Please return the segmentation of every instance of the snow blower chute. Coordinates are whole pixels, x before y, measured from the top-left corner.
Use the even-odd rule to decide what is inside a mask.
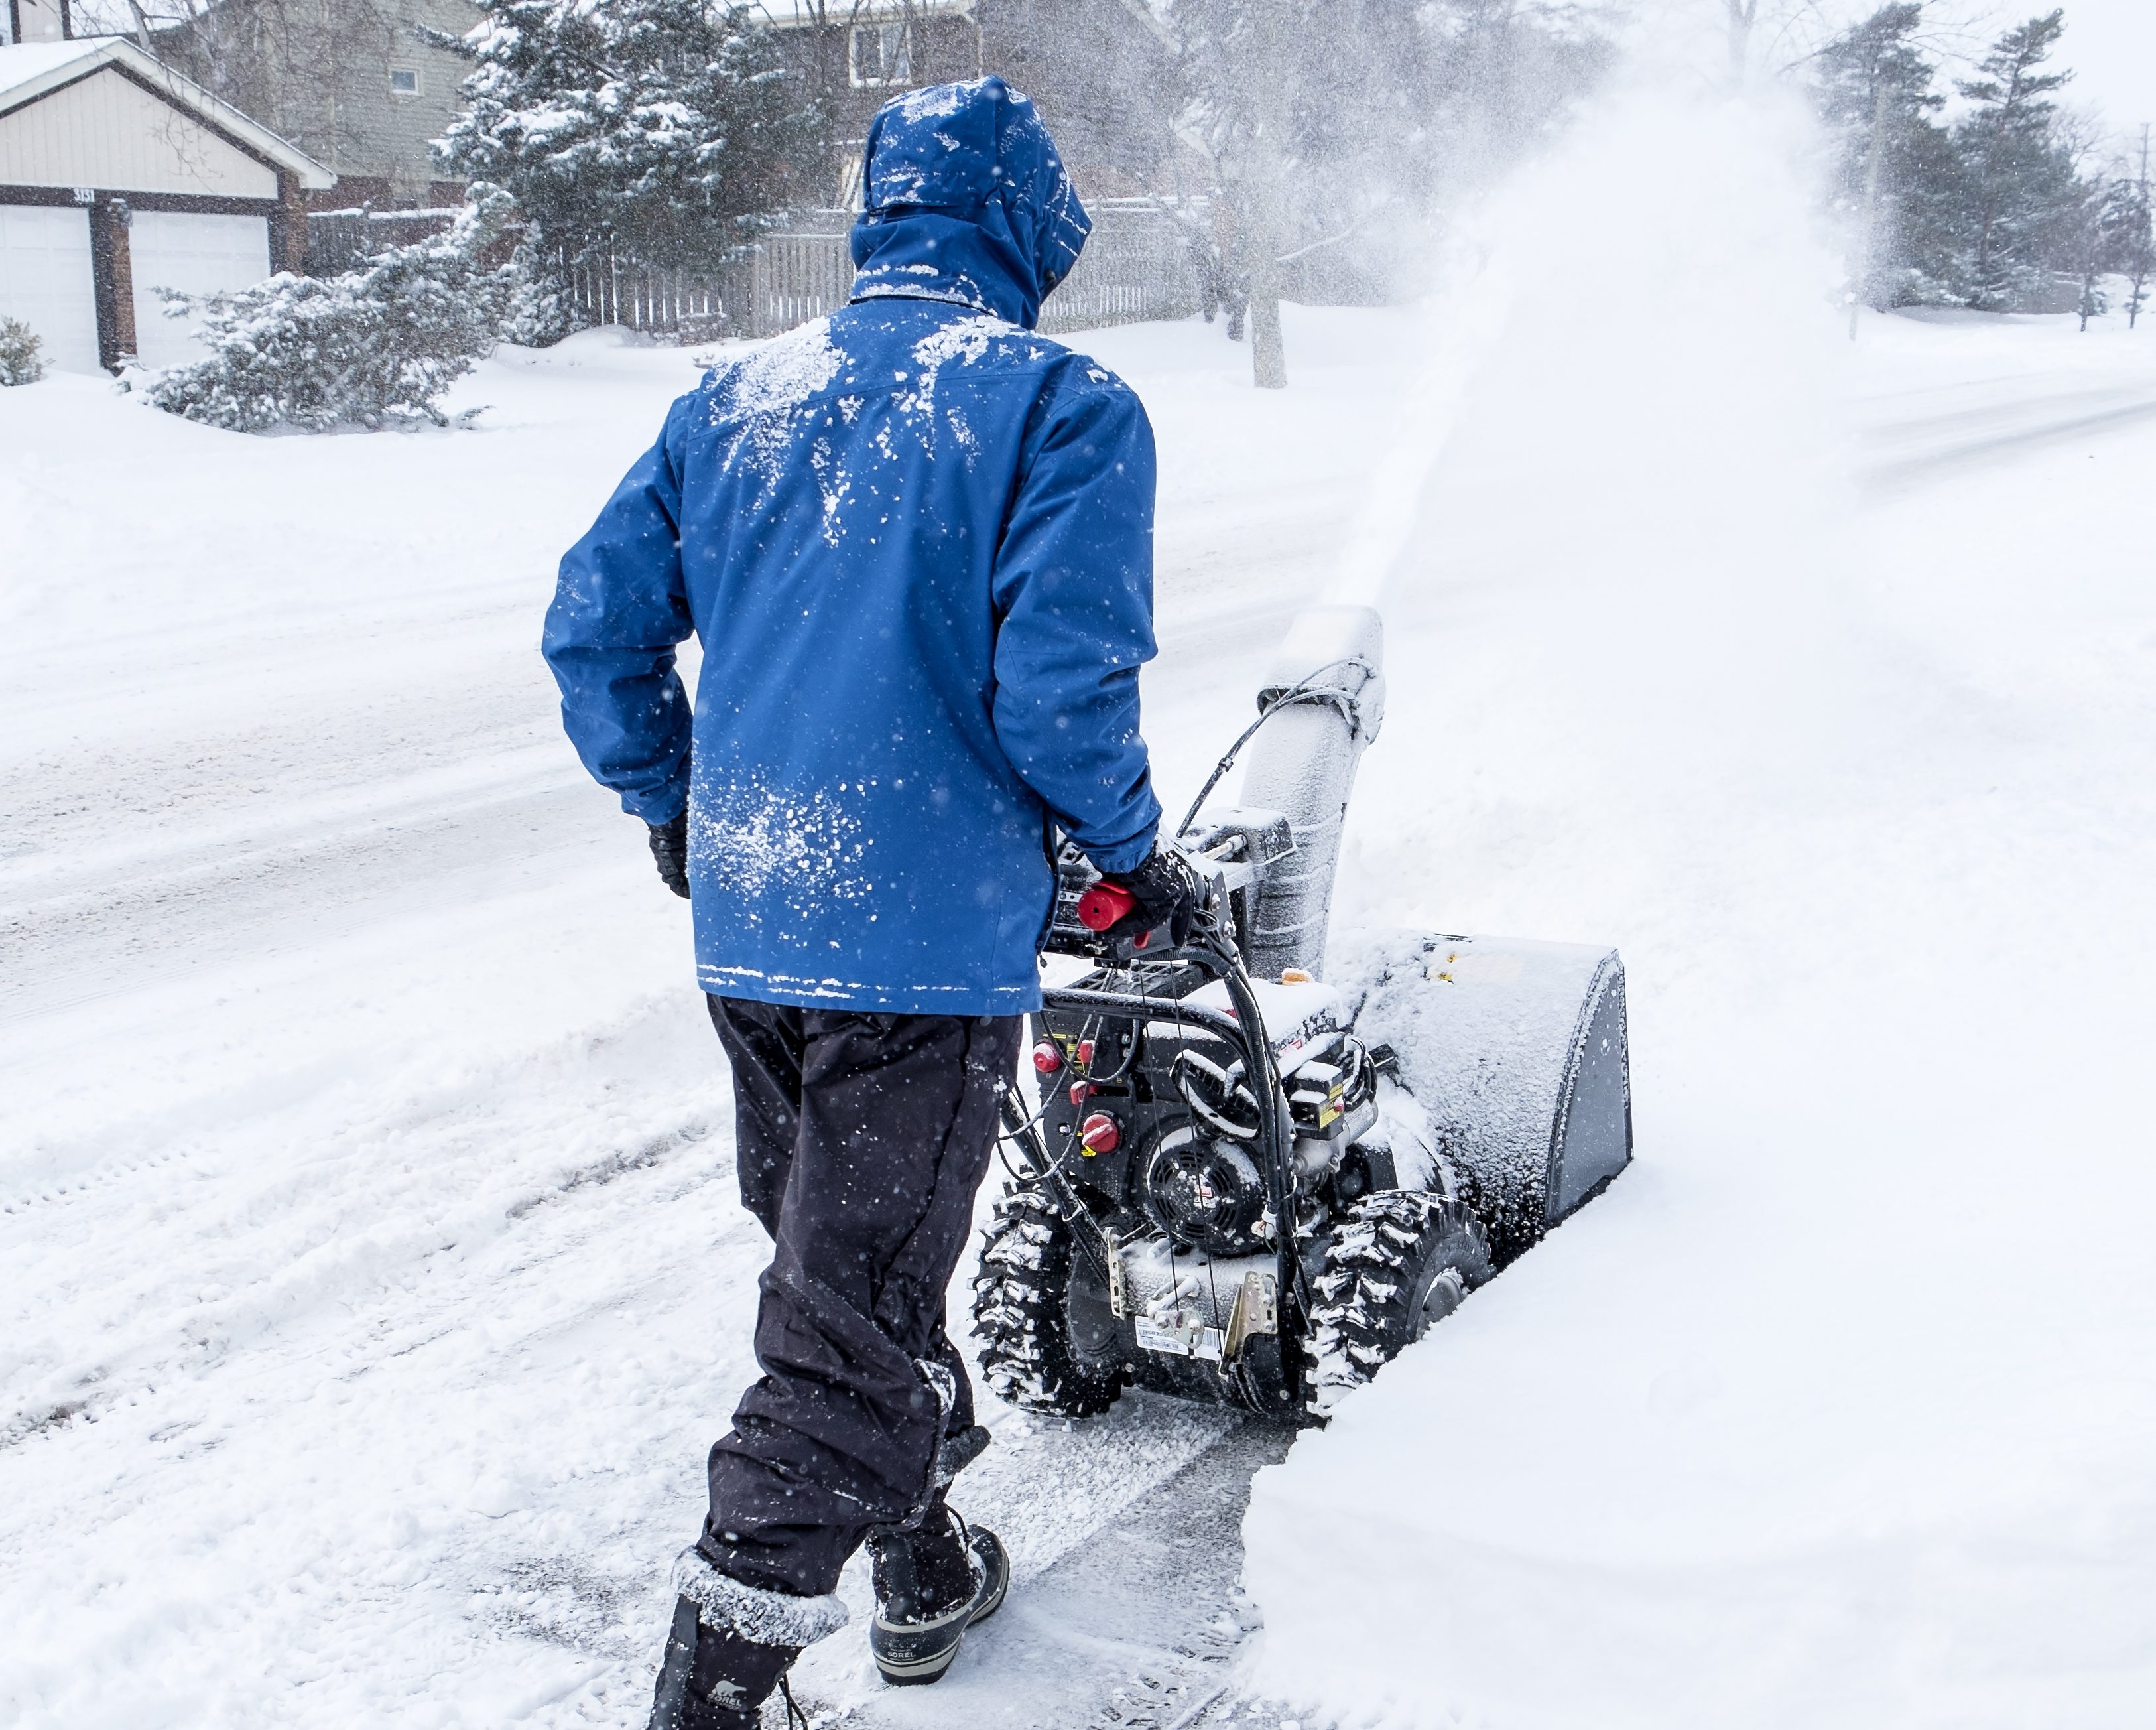
[[[1631,1158],[1626,1026],[1622,966],[1614,950],[1484,937],[1363,934],[1350,963],[1328,979],[1325,952],[1333,875],[1356,765],[1383,718],[1383,623],[1371,608],[1332,606],[1299,615],[1259,701],[1260,716],[1214,770],[1180,835],[1213,892],[1188,943],[1173,949],[1164,930],[1111,942],[1101,934],[1123,909],[1075,849],[1063,850],[1049,952],[1090,964],[1045,991],[1032,1054],[1039,1101],[1011,1090],[1003,1119],[1018,1178],[997,1209],[981,1255],[973,1315],[988,1380],[1001,1398],[1031,1410],[1072,1416],[1104,1410],[1129,1383],[1310,1422],[1604,1187]],[[1200,820],[1205,799],[1248,744],[1239,806]]]

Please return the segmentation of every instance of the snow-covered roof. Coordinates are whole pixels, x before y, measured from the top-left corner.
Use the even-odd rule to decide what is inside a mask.
[[[108,37],[0,47],[0,115],[18,109],[106,66],[116,67],[152,87],[173,105],[192,112],[280,168],[294,174],[304,187],[320,191],[335,185],[335,175],[282,138],[121,38]]]
[[[15,45],[0,49],[0,109],[14,106],[13,93],[18,87],[38,80],[56,70],[69,67],[104,45],[102,39],[88,40],[81,39]]]

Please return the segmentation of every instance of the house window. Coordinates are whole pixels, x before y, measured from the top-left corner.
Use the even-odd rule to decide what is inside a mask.
[[[389,73],[389,85],[392,96],[413,97],[421,94],[421,75],[418,70],[412,69],[392,69]]]
[[[855,25],[850,32],[849,57],[850,81],[856,88],[905,85],[911,82],[910,29],[905,23]]]

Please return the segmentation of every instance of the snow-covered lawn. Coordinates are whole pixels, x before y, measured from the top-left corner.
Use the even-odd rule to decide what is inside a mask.
[[[2130,1723],[2156,1693],[2156,1299],[2144,1225],[2156,1199],[2143,1092],[2156,799],[2156,590],[2149,582],[2156,333],[1874,320],[1853,350],[1540,312],[1530,295],[1462,376],[1434,479],[1387,469],[1416,413],[1414,357],[1447,339],[1413,312],[1291,312],[1290,393],[1252,393],[1244,352],[1199,325],[1109,331],[1088,345],[1144,393],[1162,440],[1161,660],[1146,675],[1147,728],[1167,788],[1191,789],[1248,711],[1259,669],[1295,605],[1388,569],[1393,712],[1358,793],[1341,918],[1621,944],[1632,979],[1638,1167],[1260,1481],[1245,1534],[1266,1632],[1245,1696],[1327,1720],[1567,1727]],[[558,737],[536,638],[555,562],[694,372],[685,355],[598,334],[486,363],[456,403],[495,405],[470,434],[253,440],[172,422],[73,377],[0,393],[0,1385],[1,1718],[28,1727],[640,1723],[670,1553],[696,1530],[705,1448],[743,1380],[759,1239],[731,1196],[729,1098],[688,965],[685,916]],[[1023,1581],[1219,1436],[1226,1419],[1154,1401],[1048,1436],[1005,1414],[965,1506],[1013,1538]],[[842,1708],[876,1697],[853,1635],[814,1655],[812,1693]],[[1349,533],[1407,486],[1401,535],[1375,563]],[[1052,1681],[1029,1676],[1028,1712],[1063,1724]]]

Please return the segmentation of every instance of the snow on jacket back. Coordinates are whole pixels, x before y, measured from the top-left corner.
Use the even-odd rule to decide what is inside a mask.
[[[569,734],[591,773],[650,824],[690,810],[690,865],[700,983],[714,994],[886,1012],[1006,1014],[1038,1007],[1036,953],[1053,901],[1047,825],[1062,826],[1103,870],[1129,870],[1151,850],[1159,816],[1139,726],[1137,668],[1151,656],[1154,456],[1149,424],[1134,393],[1103,367],[1030,332],[1042,300],[1076,259],[1089,223],[1031,104],[994,78],[918,91],[886,107],[870,129],[853,304],[715,370],[672,407],[661,433],[563,562],[544,639]],[[675,669],[675,646],[695,632],[705,653],[692,716]]]

